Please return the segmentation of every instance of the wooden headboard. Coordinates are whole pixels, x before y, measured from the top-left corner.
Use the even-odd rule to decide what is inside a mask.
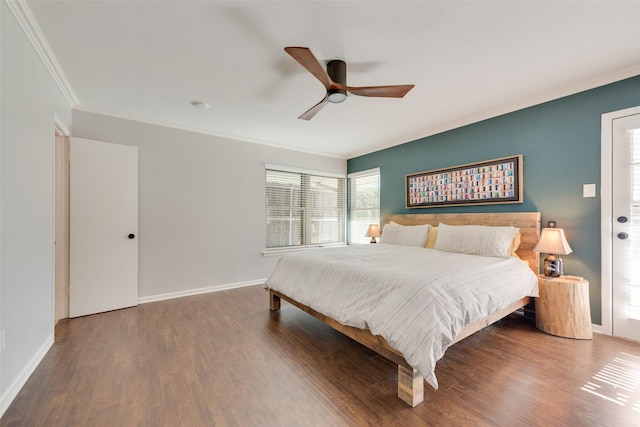
[[[500,226],[512,226],[520,229],[521,237],[521,244],[516,252],[521,259],[527,261],[534,273],[539,274],[539,254],[533,250],[538,241],[540,233],[540,212],[511,212],[507,213],[473,213],[463,214],[459,213],[445,214],[397,214],[389,215],[383,223],[385,224],[391,221],[404,225],[413,225],[430,224],[437,227],[440,222],[449,225],[477,225]]]

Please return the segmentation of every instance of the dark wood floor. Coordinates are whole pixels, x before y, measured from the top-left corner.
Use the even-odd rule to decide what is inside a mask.
[[[60,322],[56,330],[56,342],[0,421],[1,426],[351,426],[362,425],[407,426],[431,425],[440,426],[640,426],[640,344],[598,335],[591,341],[568,340],[544,334],[523,318],[509,317],[451,347],[435,369],[441,386],[437,392],[425,385],[425,402],[412,409],[396,398],[396,366],[285,302],[280,312],[270,313],[265,289],[257,286],[148,304],[132,308]]]

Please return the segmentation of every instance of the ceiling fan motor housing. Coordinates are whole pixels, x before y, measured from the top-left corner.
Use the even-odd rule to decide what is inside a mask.
[[[335,82],[340,84],[346,86],[346,63],[341,60],[332,60],[327,63],[327,73],[331,79]],[[328,90],[327,100],[333,103],[338,103],[342,102],[346,99],[347,95],[346,90],[336,89]]]

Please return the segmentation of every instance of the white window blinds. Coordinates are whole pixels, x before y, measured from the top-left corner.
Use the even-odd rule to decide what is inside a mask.
[[[371,238],[365,236],[369,224],[380,224],[380,168],[376,168],[348,175],[349,177],[349,243],[369,243]]]
[[[279,170],[269,165],[265,170],[265,188],[266,230],[265,245],[267,249],[310,246],[319,246],[327,244],[345,244],[345,178],[302,172],[291,170]]]

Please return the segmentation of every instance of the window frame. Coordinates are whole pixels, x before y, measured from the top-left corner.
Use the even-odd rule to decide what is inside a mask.
[[[346,245],[347,235],[347,179],[345,174],[286,166],[266,163],[264,168],[265,220],[264,245],[263,255],[276,255],[285,252],[304,250],[310,248]],[[269,171],[277,173],[301,174],[301,205],[297,207],[289,206],[289,209],[300,209],[301,232],[303,243],[298,245],[293,245],[266,247],[269,239],[269,218],[268,193],[269,189],[267,178]],[[312,234],[309,231],[314,219],[311,215],[313,190],[311,188],[312,177],[325,178],[334,178],[338,180],[338,188],[337,192],[338,202],[338,213],[336,217],[330,216],[325,218],[335,218],[338,222],[338,241],[329,243],[308,243]],[[336,209],[331,207],[323,209]]]
[[[362,232],[362,236],[354,239],[352,234],[356,229],[352,213],[355,211],[366,211],[377,210],[377,222],[369,222],[366,226],[369,224],[376,223],[380,226],[380,196],[381,178],[380,167],[375,168],[373,168],[352,173],[347,175],[348,187],[348,199],[347,203],[348,221],[348,234],[347,238],[348,244],[366,244],[370,243],[370,238],[364,236],[365,232]],[[377,209],[368,207],[364,208],[353,207],[354,201],[353,197],[354,193],[354,181],[360,178],[367,178],[376,175],[377,175],[378,184],[377,205]],[[362,231],[362,227],[356,227],[361,231]]]

